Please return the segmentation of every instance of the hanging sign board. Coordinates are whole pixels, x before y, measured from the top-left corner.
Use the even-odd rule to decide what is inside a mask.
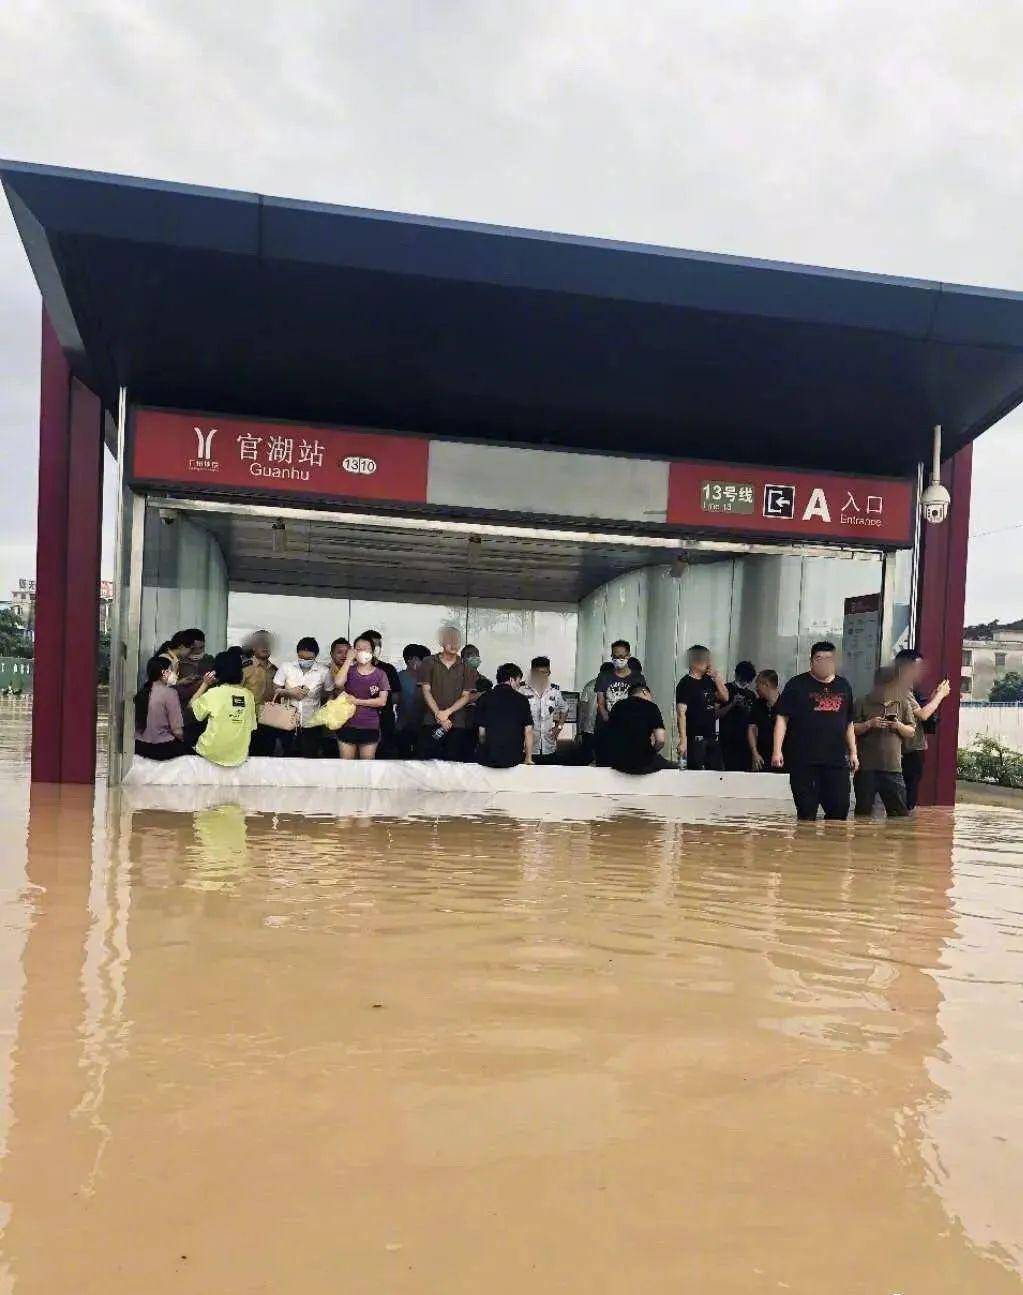
[[[142,408],[133,411],[131,426],[131,478],[138,483],[184,487],[198,492],[347,501],[369,500],[477,510],[485,514],[541,517],[563,523],[569,519],[672,527],[684,532],[723,533],[733,537],[820,540],[866,546],[912,544],[915,485],[909,480],[595,454],[439,440],[349,427],[326,427]]]
[[[674,461],[670,464],[667,518],[669,524],[740,533],[848,541],[863,544],[910,544],[913,536],[914,485],[903,479],[857,477],[781,469]]]
[[[142,409],[133,416],[133,474],[136,480],[189,485],[217,492],[239,488],[283,495],[418,502],[427,500],[429,442],[425,439],[343,428],[304,427],[300,425]]]

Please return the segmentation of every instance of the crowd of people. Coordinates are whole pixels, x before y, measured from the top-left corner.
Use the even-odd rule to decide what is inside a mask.
[[[835,645],[824,640],[812,646],[808,670],[781,684],[776,670],[740,660],[727,682],[704,645],[693,645],[674,693],[677,744],[671,752],[665,720],[628,640],[614,641],[609,659],[580,692],[574,742],[560,741],[571,711],[545,656],[533,657],[527,672],[511,662],[498,666],[493,681],[482,674],[480,652],[449,625],[440,631],[438,652],[415,642],[404,647],[402,670],[383,659],[382,637],[376,630],[331,642],[326,662],[314,637],[299,639],[292,660],[274,663],[269,631],[256,631],[243,644],[210,657],[200,628],[182,629],[147,662],[144,684],[135,698],[136,754],[161,761],[195,753],[225,767],[272,755],[366,760],[384,758],[472,761],[494,768],[553,763],[600,765],[638,776],[678,768],[788,774],[798,818],[847,818],[853,784],[856,814],[870,814],[878,797],[889,816],[904,816],[915,809],[928,733],[950,688],[946,679],[926,698],[919,690],[925,667],[919,653],[907,648],[877,673],[871,690],[859,699],[839,672]],[[345,719],[337,726],[324,721],[334,699],[343,701]]]

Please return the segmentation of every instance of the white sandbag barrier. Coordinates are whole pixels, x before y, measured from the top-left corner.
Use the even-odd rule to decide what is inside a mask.
[[[161,762],[135,756],[123,784],[129,788],[293,789],[307,791],[403,793],[401,800],[413,804],[423,793],[498,796],[580,796],[611,797],[632,802],[654,798],[789,803],[788,779],[778,775],[684,771],[666,771],[636,777],[593,766],[521,766],[507,770],[492,770],[479,765],[437,761],[351,761],[291,758],[253,758],[234,768],[223,768],[194,755]]]

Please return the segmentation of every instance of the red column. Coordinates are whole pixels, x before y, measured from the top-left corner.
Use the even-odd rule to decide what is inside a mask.
[[[42,337],[32,762],[33,782],[92,783],[95,775],[96,690],[103,456],[101,403],[96,396],[73,377],[52,326],[44,312]]]
[[[938,525],[923,524],[923,536],[916,647],[928,661],[930,685],[947,676],[952,686],[951,696],[941,706],[936,734],[931,734],[919,799],[923,805],[953,805],[955,801],[961,671],[972,465],[972,444],[947,460],[942,469],[942,480],[952,497],[947,521]]]

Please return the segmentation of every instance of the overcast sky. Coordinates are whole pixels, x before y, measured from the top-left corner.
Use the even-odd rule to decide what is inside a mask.
[[[0,156],[345,203],[1023,290],[1023,92],[1019,75],[1023,5],[807,0],[634,1],[482,0],[268,3],[257,0],[93,0],[87,4],[5,0],[0,5]],[[18,574],[33,574],[39,299],[5,203],[0,213],[0,440],[4,453],[4,545],[0,565],[0,597]],[[980,439],[975,456],[974,533],[1023,523],[1023,416],[1014,415]],[[1014,559],[1023,531],[1001,531],[971,544],[968,617],[1023,617],[1023,565]]]

